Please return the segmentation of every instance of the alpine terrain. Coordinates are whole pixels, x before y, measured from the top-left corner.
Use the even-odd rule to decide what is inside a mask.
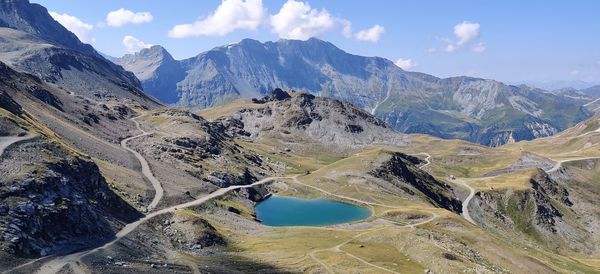
[[[595,96],[578,90],[548,91],[522,86],[509,86],[496,81],[464,77],[442,79],[420,73],[404,71],[386,59],[349,55],[327,42],[315,39],[260,43],[252,40],[213,49],[188,60],[176,60],[160,46],[153,46],[116,60],[117,66],[54,20],[43,6],[24,0],[0,0],[0,273],[598,273],[600,269],[600,182],[600,115],[594,115]],[[260,213],[278,215],[279,220],[310,218],[317,224],[269,225]],[[258,209],[273,197],[292,202],[261,213]],[[336,216],[361,212],[347,221],[323,220],[323,216]]]
[[[575,97],[524,86],[510,86],[497,81],[467,77],[458,77],[442,79],[422,73],[404,71],[389,60],[377,57],[366,57],[349,54],[330,43],[314,38],[305,41],[289,40],[261,43],[255,40],[245,39],[238,43],[215,48],[188,59],[177,61],[162,47],[156,46],[116,59],[117,63],[135,74],[141,81],[145,91],[167,104],[197,108],[221,105],[237,98],[260,97],[275,88],[293,89],[350,102],[366,110],[389,124],[398,131],[406,133],[422,133],[448,139],[460,139],[492,146],[553,135],[592,115],[597,110],[582,106],[592,100],[588,97]]]

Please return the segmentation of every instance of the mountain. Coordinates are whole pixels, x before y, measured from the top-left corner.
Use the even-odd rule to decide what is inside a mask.
[[[22,20],[40,33],[0,27],[0,58],[11,63],[0,62],[0,270],[4,273],[276,273],[598,273],[600,218],[598,179],[600,175],[600,114],[553,136],[490,148],[461,140],[446,140],[422,134],[402,134],[364,107],[377,101],[366,96],[362,106],[313,92],[277,89],[252,99],[233,94],[231,102],[201,110],[163,107],[144,94],[128,72],[91,52],[60,42],[61,31],[54,38],[48,21],[25,16],[27,9],[18,12],[20,19],[1,19],[0,26]],[[403,72],[389,67],[389,75],[403,75],[414,89],[419,78],[424,86],[441,85],[456,93],[458,98],[442,98],[449,102],[467,102],[483,93],[490,98],[474,113],[502,110],[510,116],[497,115],[498,125],[528,116],[516,112],[543,117],[551,105],[557,113],[570,111],[551,100],[586,102],[576,91],[563,91],[559,95],[523,86],[515,87],[473,78],[438,79],[422,74]],[[156,47],[132,57],[132,67],[148,73],[143,79],[160,80],[168,63],[189,72],[183,62],[173,60],[163,49]],[[283,219],[320,220],[318,224],[276,228],[261,220],[260,207],[270,199],[288,201],[268,213]],[[388,100],[372,108],[381,113],[393,104],[401,106],[394,97],[410,100],[406,106],[419,105],[398,93],[390,93]],[[432,108],[441,108],[435,90],[418,93]],[[359,208],[369,215],[342,221],[345,210]],[[336,64],[335,53],[326,53],[326,62]],[[314,51],[317,47],[299,57],[323,54]],[[177,91],[182,80],[169,83]],[[305,206],[318,210],[307,216]],[[353,68],[351,62],[335,69]],[[287,208],[294,212],[275,212]],[[321,225],[332,220],[336,225]]]
[[[202,108],[218,105],[240,97],[258,97],[275,88],[293,89],[334,98],[352,103],[374,114],[402,133],[424,133],[445,138],[457,138],[492,146],[552,135],[589,116],[588,110],[581,107],[590,98],[575,98],[524,86],[509,86],[497,81],[467,77],[457,77],[442,79],[422,73],[404,71],[389,60],[377,57],[366,57],[349,54],[327,42],[313,38],[306,41],[288,40],[262,43],[250,39],[216,48],[189,59],[174,61],[164,49],[156,47],[119,59],[118,63],[134,72],[140,79],[146,91],[158,98],[167,98],[165,102],[180,106]]]
[[[185,72],[183,68],[165,49],[160,46],[153,46],[147,49],[143,49],[138,53],[126,55],[113,61],[122,66],[127,70],[133,72],[141,82],[144,90],[149,94],[164,103],[169,104],[175,104],[178,100],[177,83],[184,79]]]
[[[597,83],[578,80],[574,80],[570,81],[566,80],[561,81],[528,81],[513,83],[516,85],[524,84],[535,87],[547,90],[551,90],[571,88],[578,89],[584,89],[592,86],[597,84]]]
[[[159,105],[156,100],[147,96],[142,90],[140,83],[133,74],[107,60],[99,54],[89,45],[80,42],[74,34],[70,32],[52,18],[44,7],[37,4],[32,4],[25,0],[9,0],[0,2],[0,19],[5,27],[0,27],[0,61],[20,71],[36,75],[45,81],[61,87],[70,94],[109,100],[117,98],[132,100],[144,106],[154,107]]]
[[[579,90],[579,92],[584,94],[593,98],[597,98],[600,97],[600,85],[596,85],[591,87]]]
[[[348,103],[325,97],[317,97],[311,94],[292,91],[288,92],[275,88],[275,92],[261,100],[255,100],[237,112],[230,114],[233,120],[226,123],[237,126],[237,132],[242,131],[250,138],[272,138],[291,142],[298,139],[311,143],[321,143],[337,147],[341,150],[359,146],[372,145],[387,145],[391,144],[400,145],[406,143],[408,137],[395,131],[384,122],[374,117],[366,111]]]
[[[4,0],[0,2],[0,26],[19,30],[36,36],[56,45],[72,49],[89,54],[97,54],[92,46],[80,42],[74,34],[66,29],[49,16],[46,8],[38,4],[31,3],[27,0]]]

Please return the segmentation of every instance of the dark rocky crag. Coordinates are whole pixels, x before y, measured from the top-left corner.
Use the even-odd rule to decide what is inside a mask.
[[[94,163],[42,135],[31,141],[12,146],[6,151],[0,164],[0,199],[3,203],[0,207],[0,222],[1,246],[0,258],[32,258],[55,254],[60,254],[86,247],[98,245],[112,238],[119,229],[126,224],[143,216],[112,191]],[[10,260],[2,260],[4,266],[11,265]]]
[[[458,214],[462,213],[462,206],[461,201],[457,198],[453,188],[447,184],[437,180],[427,173],[419,169],[416,165],[415,158],[402,153],[391,153],[391,158],[380,167],[370,172],[372,176],[383,179],[397,186],[410,195],[422,195],[435,206],[447,209]]]
[[[599,250],[592,239],[593,235],[583,222],[581,217],[587,213],[575,207],[568,189],[561,183],[539,168],[530,180],[530,188],[522,190],[507,189],[478,192],[473,199],[470,208],[471,215],[477,220],[479,224],[493,231],[509,230],[517,233],[519,239],[526,238],[560,250],[568,250],[593,254]]]

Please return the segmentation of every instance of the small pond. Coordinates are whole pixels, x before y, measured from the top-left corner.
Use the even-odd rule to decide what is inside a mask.
[[[257,218],[264,224],[270,226],[324,226],[351,222],[367,218],[372,214],[369,209],[346,203],[328,199],[300,199],[291,197],[275,195],[257,204],[256,209]]]

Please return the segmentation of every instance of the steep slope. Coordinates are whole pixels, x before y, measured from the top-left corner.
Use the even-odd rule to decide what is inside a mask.
[[[92,46],[80,42],[76,36],[59,24],[52,18],[48,14],[47,9],[39,4],[31,3],[27,0],[3,0],[0,4],[0,22],[4,22],[0,26],[19,30],[39,37],[56,45],[76,50],[88,54],[97,54]]]
[[[81,43],[77,37],[51,18],[46,9],[36,4],[31,4],[26,0],[3,1],[0,5],[0,20],[5,24],[0,29],[0,61],[5,63],[21,71],[33,74],[48,82],[56,85],[71,93],[97,99],[112,100],[113,98],[128,99],[149,107],[154,107],[158,105],[156,101],[143,93],[140,83],[133,74],[107,60],[99,54],[89,45]]]
[[[112,191],[96,164],[87,157],[66,146],[54,133],[31,115],[12,97],[19,94],[28,97],[20,100],[35,100],[47,103],[52,108],[62,108],[62,102],[46,90],[43,83],[34,81],[32,77],[14,71],[0,62],[0,135],[5,136],[0,138],[0,178],[0,248],[0,268],[5,269],[22,259],[63,253],[99,244],[113,237],[115,232],[126,224],[143,216]]]
[[[148,90],[153,94],[170,91],[169,98],[178,97],[176,105],[202,108],[221,104],[237,98],[259,97],[277,87],[288,88],[350,102],[374,114],[401,132],[412,133],[424,133],[445,138],[457,138],[492,146],[502,145],[510,142],[548,136],[560,131],[589,116],[587,110],[580,107],[590,99],[566,96],[524,86],[510,86],[496,81],[466,77],[458,77],[443,79],[421,73],[403,71],[389,60],[377,57],[365,57],[349,54],[330,43],[313,38],[306,41],[286,40],[262,43],[248,38],[237,43],[215,48],[192,58],[178,62],[185,73],[176,77],[172,75],[154,77],[149,81]],[[160,63],[162,59],[159,55],[151,61],[140,57],[140,65],[128,63],[130,67],[142,68],[144,63]],[[139,76],[146,77],[157,69],[151,68],[147,71],[133,71]],[[153,90],[151,86],[157,86],[160,81],[172,88]],[[172,89],[174,81],[178,81],[174,93]]]

